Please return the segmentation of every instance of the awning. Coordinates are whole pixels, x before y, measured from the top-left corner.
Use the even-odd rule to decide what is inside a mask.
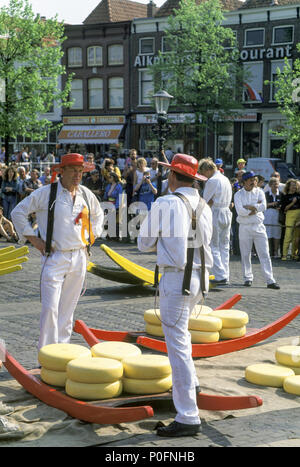
[[[95,125],[91,126],[75,126],[69,125],[63,127],[58,136],[58,140],[60,143],[71,144],[69,143],[88,144],[111,144],[118,143],[118,141],[123,125],[105,125],[99,126]]]

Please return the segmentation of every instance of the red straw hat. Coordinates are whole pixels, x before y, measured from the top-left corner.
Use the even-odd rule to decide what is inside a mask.
[[[199,164],[197,159],[192,156],[184,154],[175,154],[172,160],[171,164],[159,162],[159,164],[169,168],[171,170],[196,180],[206,181],[207,179],[206,177],[197,173]]]
[[[52,170],[58,173],[59,173],[59,169],[68,166],[82,166],[84,170],[84,172],[89,172],[95,169],[95,165],[92,163],[87,162],[84,160],[84,156],[76,153],[70,153],[72,154],[67,154],[62,156],[61,158],[61,162],[58,164],[52,166]]]

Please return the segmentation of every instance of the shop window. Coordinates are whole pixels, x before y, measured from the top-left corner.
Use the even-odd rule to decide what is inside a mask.
[[[257,62],[253,63],[249,62],[244,64],[244,74],[243,97],[243,101],[248,103],[255,102],[262,102],[263,88],[263,62]]]
[[[123,108],[124,106],[124,79],[121,77],[115,77],[109,79],[109,108]]]
[[[244,46],[248,47],[257,46],[263,46],[264,44],[264,33],[265,33],[264,29],[248,29],[250,30],[245,30],[245,35]]]
[[[217,157],[222,158],[224,166],[229,167],[233,167],[233,127],[234,129],[233,123],[218,123],[217,126]]]
[[[88,91],[89,109],[96,109],[103,108],[103,80],[100,78],[94,78],[88,80]]]
[[[83,109],[83,83],[81,79],[76,79],[72,81],[70,96],[70,101],[74,101],[71,108],[72,110],[77,109]]]
[[[68,66],[71,67],[81,67],[82,65],[82,51],[81,47],[73,47],[68,49]]]
[[[103,48],[100,46],[92,46],[87,48],[87,63],[89,67],[94,66],[102,66],[103,64]]]
[[[293,41],[294,31],[294,27],[292,26],[276,26],[278,27],[273,27],[273,44],[283,44],[292,43]]]
[[[153,75],[146,70],[139,70],[139,105],[152,105],[152,101],[151,99],[154,93]]]
[[[243,122],[243,155],[246,159],[250,157],[259,157],[259,153],[260,131],[260,124],[257,122]]]
[[[139,41],[139,54],[141,55],[150,54],[154,54],[154,38],[141,38]]]
[[[110,45],[108,48],[108,65],[123,65],[124,61],[123,54],[123,45],[119,44],[114,44],[116,45]]]

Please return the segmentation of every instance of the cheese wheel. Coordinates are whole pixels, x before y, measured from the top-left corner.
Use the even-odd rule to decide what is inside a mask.
[[[200,331],[192,330],[190,329],[189,331],[191,335],[191,342],[194,343],[209,343],[218,342],[220,337],[219,332],[215,332],[211,331],[210,332],[206,331]]]
[[[99,357],[97,358],[90,356],[88,357],[83,357],[70,361],[67,366],[67,372],[68,378],[74,381],[85,383],[108,383],[113,382],[121,378],[123,374],[123,364],[118,360]]]
[[[295,375],[291,369],[277,365],[269,364],[254,364],[247,367],[245,371],[245,377],[248,382],[259,385],[265,386],[278,387],[282,387],[284,381],[286,377]]]
[[[241,326],[243,327],[235,328],[222,328],[220,331],[220,338],[223,339],[232,339],[242,337],[246,334],[246,326]]]
[[[116,381],[111,383],[105,383],[91,384],[74,381],[67,379],[65,389],[66,393],[70,396],[78,399],[89,400],[96,400],[107,399],[117,397],[121,394],[123,386],[121,380]]]
[[[38,357],[39,362],[41,366],[46,368],[50,370],[59,371],[66,371],[66,367],[68,362],[72,360],[84,356],[88,356],[92,354],[89,348],[80,345],[74,344],[62,343],[57,344],[50,344],[42,347],[39,352]]]
[[[247,313],[239,310],[228,309],[230,310],[213,310],[210,316],[214,316],[220,318],[222,321],[222,327],[225,328],[236,328],[241,327],[245,325],[249,322],[249,318]]]
[[[189,319],[189,324],[188,326],[190,330],[208,331],[212,331],[216,332],[221,330],[222,326],[222,320],[219,318],[208,315],[200,315],[197,317],[192,317],[192,315]]]
[[[300,367],[291,366],[289,365],[285,365],[281,363],[279,365],[284,367],[292,369],[294,371],[295,375],[300,375]]]
[[[58,371],[50,370],[46,368],[42,367],[40,375],[42,380],[46,383],[50,385],[61,387],[65,387],[65,385],[67,377],[67,373],[63,371]]]
[[[282,346],[277,348],[275,354],[276,361],[281,364],[288,365],[286,366],[291,366],[300,367],[300,346],[290,345],[286,345],[288,346]]]
[[[147,323],[146,321],[145,328],[146,333],[151,335],[160,337],[164,337],[164,333],[162,327],[163,326]]]
[[[172,375],[167,376],[162,378],[150,379],[145,380],[129,378],[123,378],[123,391],[130,394],[153,394],[165,392],[171,389],[172,385]]]
[[[144,312],[144,319],[146,323],[157,325],[161,325],[160,309],[149,309]]]
[[[124,373],[124,377],[129,378],[147,380],[158,378],[162,378],[171,374],[171,368],[170,363],[168,357],[162,355],[142,354],[135,357],[130,357],[123,360]]]
[[[295,375],[297,376],[290,376],[284,379],[283,387],[284,391],[291,394],[300,395],[300,375]]]
[[[196,314],[196,318],[199,314],[204,315],[210,314],[213,310],[212,308],[205,305],[197,304],[192,311],[191,316],[194,317],[195,317]]]
[[[125,357],[137,356],[141,354],[141,350],[135,345],[129,343],[116,341],[106,341],[108,342],[103,342],[96,344],[91,348],[92,356],[95,357],[101,357],[114,359],[122,361]]]

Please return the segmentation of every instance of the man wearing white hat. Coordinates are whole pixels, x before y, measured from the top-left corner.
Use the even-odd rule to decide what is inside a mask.
[[[171,164],[160,163],[170,169],[168,179],[170,194],[160,197],[153,204],[147,217],[141,225],[138,241],[138,248],[143,252],[157,251],[157,263],[162,274],[159,284],[160,310],[160,315],[172,371],[172,385],[173,399],[177,414],[174,421],[170,425],[159,427],[156,435],[170,437],[195,435],[200,431],[201,423],[195,394],[199,391],[199,384],[192,357],[191,337],[188,328],[189,316],[194,307],[203,297],[209,286],[209,270],[212,265],[212,258],[209,246],[212,233],[212,217],[210,208],[200,197],[197,189],[192,187],[194,180],[206,180],[206,178],[198,174],[198,160],[191,156],[177,153],[173,158]],[[191,227],[196,239],[191,249],[190,237]],[[191,212],[193,213],[191,225]],[[191,250],[194,256],[190,256]]]
[[[244,278],[244,286],[251,287],[253,280],[253,275],[251,261],[251,251],[254,244],[261,266],[262,272],[268,288],[273,289],[281,289],[275,281],[273,274],[272,265],[270,257],[268,240],[264,223],[264,215],[263,213],[266,209],[266,200],[265,195],[262,189],[255,186],[255,172],[249,171],[244,173],[242,177],[244,187],[234,194],[234,203],[237,214],[237,221],[239,224],[239,238],[242,266]]]
[[[41,253],[42,272],[41,277],[41,297],[42,309],[40,319],[40,334],[38,349],[48,344],[59,343],[69,343],[72,331],[73,315],[82,290],[86,273],[87,259],[87,248],[95,237],[99,237],[102,232],[103,212],[97,199],[91,191],[80,185],[83,172],[94,170],[94,165],[84,161],[84,157],[79,154],[68,154],[61,157],[61,164],[53,166],[54,174],[59,173],[60,178],[57,184],[46,185],[36,190],[17,205],[12,214],[12,219],[21,241],[29,240],[34,247]],[[40,237],[36,236],[27,218],[32,213],[36,213]],[[53,229],[49,227],[48,219],[54,208]],[[49,201],[54,185],[56,189],[56,195],[50,204]]]

